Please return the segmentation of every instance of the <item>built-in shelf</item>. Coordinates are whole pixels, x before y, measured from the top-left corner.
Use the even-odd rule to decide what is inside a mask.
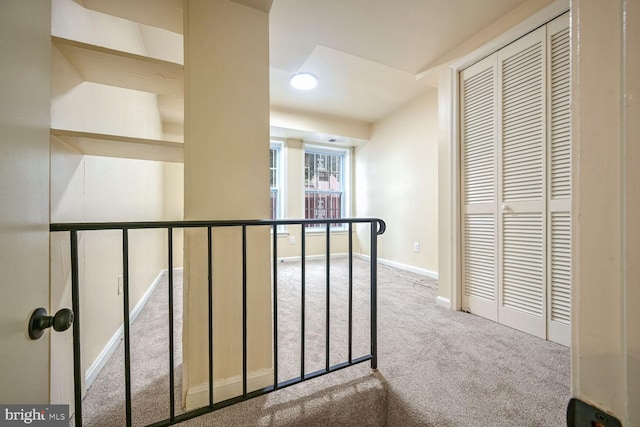
[[[180,98],[184,97],[184,65],[130,53],[129,53],[58,37],[52,35],[52,43],[62,54],[78,71],[86,81],[113,86],[143,91]]]
[[[59,140],[83,154],[97,156],[136,159],[182,163],[184,159],[183,143],[170,141],[136,138],[115,135],[111,135],[55,129],[50,129],[51,136]]]

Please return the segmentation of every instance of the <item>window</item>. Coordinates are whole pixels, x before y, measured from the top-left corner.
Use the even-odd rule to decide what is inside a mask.
[[[345,217],[345,199],[346,178],[345,163],[346,151],[329,151],[311,149],[305,152],[305,219],[329,219]],[[342,227],[342,224],[333,224],[334,227]],[[325,227],[322,225],[315,225],[311,227]]]
[[[281,211],[280,207],[281,203],[281,177],[280,154],[280,147],[272,144],[270,151],[270,182],[271,204],[271,219],[277,219],[281,217]]]

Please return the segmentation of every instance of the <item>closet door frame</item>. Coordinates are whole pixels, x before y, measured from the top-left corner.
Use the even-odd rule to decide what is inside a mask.
[[[547,298],[547,339],[567,346],[571,346],[571,323],[566,323],[566,317],[571,317],[571,236],[571,205],[573,190],[573,186],[571,182],[571,138],[569,133],[569,160],[568,174],[558,179],[569,179],[569,197],[562,197],[566,191],[566,187],[558,190],[554,182],[554,163],[553,156],[554,146],[553,117],[551,113],[554,108],[552,101],[553,80],[550,76],[547,82],[547,111],[551,112],[547,116],[547,149],[549,153],[547,173],[548,180],[547,187]],[[568,37],[570,32],[569,14],[565,13],[551,22],[547,26],[547,75],[552,76],[552,41],[556,35],[566,31]],[[567,291],[569,295],[569,307],[564,306]],[[567,58],[569,70],[570,74],[570,58]],[[570,99],[566,107],[570,110]],[[570,90],[570,84],[563,90]],[[560,197],[555,197],[554,193],[559,193]],[[560,160],[566,161],[566,158]]]
[[[448,91],[451,95],[450,108],[445,107],[447,119],[449,123],[449,133],[451,140],[451,154],[449,158],[449,165],[452,194],[450,209],[452,217],[452,225],[450,230],[451,242],[451,260],[449,273],[451,280],[450,297],[451,295],[450,306],[452,310],[463,310],[463,274],[464,228],[463,207],[461,150],[461,138],[460,127],[461,121],[460,96],[461,72],[465,69],[494,53],[530,32],[569,11],[570,5],[568,0],[557,0],[547,6],[499,36],[475,50],[450,66],[446,79],[449,83]]]

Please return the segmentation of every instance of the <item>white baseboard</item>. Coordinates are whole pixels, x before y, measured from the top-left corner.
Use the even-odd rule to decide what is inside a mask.
[[[85,388],[88,389],[95,380],[100,372],[104,367],[124,336],[124,322],[109,340],[98,356],[87,370],[85,376]],[[159,273],[131,312],[129,320],[131,324],[139,315],[153,293],[163,277],[165,276],[168,270],[163,268]],[[174,272],[178,271],[182,271],[182,267],[174,268]]]
[[[441,297],[443,296],[438,296],[436,299],[436,304],[442,307],[447,309],[451,309],[451,305],[450,300],[449,298]]]
[[[242,375],[238,375],[233,377],[219,380],[214,380],[214,401],[217,402],[223,401],[237,396],[242,395]],[[186,409],[187,411],[209,405],[209,384],[207,382],[188,388],[186,395]],[[273,369],[269,368],[247,373],[247,390],[251,391],[264,388],[273,385]]]
[[[385,265],[396,268],[411,272],[417,274],[429,277],[438,280],[438,273],[427,269],[420,268],[405,264],[401,263],[380,258],[378,258],[378,262]],[[361,258],[366,260],[370,260],[370,256],[362,254],[356,254]]]
[[[86,370],[85,385],[85,389],[89,389],[116,349],[123,336],[124,330],[124,325],[121,325],[114,335],[109,340],[106,345],[90,367]]]

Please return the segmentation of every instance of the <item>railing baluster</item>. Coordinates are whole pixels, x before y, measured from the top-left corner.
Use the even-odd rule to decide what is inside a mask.
[[[348,255],[349,259],[348,264],[349,285],[348,294],[348,358],[350,365],[352,362],[352,343],[353,339],[352,335],[353,329],[352,325],[353,315],[353,244],[352,227],[352,223],[348,223]]]
[[[246,258],[247,254],[247,228],[245,224],[242,227],[242,317],[243,325],[242,323],[243,357],[242,367],[243,387],[243,396],[246,396],[247,392],[247,262]]]
[[[213,374],[214,376],[213,367],[213,281],[212,252],[212,228],[207,226],[207,230],[208,278],[208,361],[209,383],[209,406],[213,408],[213,401],[214,397],[213,395],[214,385]]]
[[[277,242],[278,238],[277,231],[277,225],[274,223],[272,227],[273,231],[273,327],[273,353],[274,361],[273,359],[274,367],[274,389],[278,389],[278,310],[278,268],[277,249],[278,245]]]
[[[382,220],[371,218],[351,219],[301,220],[200,221],[54,224],[49,227],[52,232],[70,231],[72,304],[75,318],[73,333],[74,371],[74,398],[76,425],[82,427],[82,378],[81,361],[78,244],[78,231],[99,230],[118,230],[122,231],[123,309],[125,372],[125,396],[126,426],[132,426],[131,330],[130,309],[129,230],[167,228],[168,255],[168,265],[169,380],[170,418],[151,424],[155,427],[173,425],[254,397],[357,364],[370,361],[372,369],[377,369],[377,255],[378,249],[377,236],[384,233],[386,226]],[[175,322],[174,256],[173,237],[174,228],[200,228],[207,227],[208,311],[209,405],[180,414],[176,414],[175,403],[175,334],[173,329]],[[213,280],[213,245],[212,230],[216,227],[242,227],[242,395],[214,403]],[[250,392],[248,381],[248,258],[247,226],[268,226],[273,230],[273,381],[274,385]],[[279,382],[278,315],[278,226],[284,224],[301,225],[301,283],[300,376]],[[325,290],[326,294],[325,367],[319,370],[307,373],[305,365],[306,349],[306,252],[307,226],[316,226],[320,228],[325,225],[326,239]],[[348,360],[331,366],[331,224],[348,224]],[[353,227],[354,223],[369,223],[371,234],[370,289],[370,354],[358,357],[353,355],[354,313]]]
[[[370,305],[371,313],[371,336],[370,340],[372,357],[371,362],[371,369],[377,369],[377,222],[373,221],[372,220],[370,229],[371,231],[371,237],[370,272],[371,290],[370,294],[371,301]]]
[[[82,381],[80,327],[79,281],[78,264],[78,235],[76,230],[70,230],[71,272],[72,309],[74,314],[73,331],[73,337],[74,393],[74,408],[75,426],[82,427]]]
[[[306,237],[305,226],[303,223],[301,226],[301,359],[300,366],[301,372],[300,376],[301,380],[304,380],[305,370],[305,298],[306,254]]]
[[[124,327],[125,375],[126,423],[127,427],[132,426],[131,369],[130,336],[129,284],[128,241],[128,228],[122,228],[123,274],[123,307]]]
[[[330,224],[331,223],[327,222],[326,227],[326,269],[325,273],[326,277],[326,318],[325,341],[325,368],[328,373],[330,366]]]
[[[169,327],[169,388],[170,410],[170,419],[171,421],[175,420],[175,388],[174,355],[174,306],[173,255],[173,227],[167,227],[168,239],[168,295]]]

